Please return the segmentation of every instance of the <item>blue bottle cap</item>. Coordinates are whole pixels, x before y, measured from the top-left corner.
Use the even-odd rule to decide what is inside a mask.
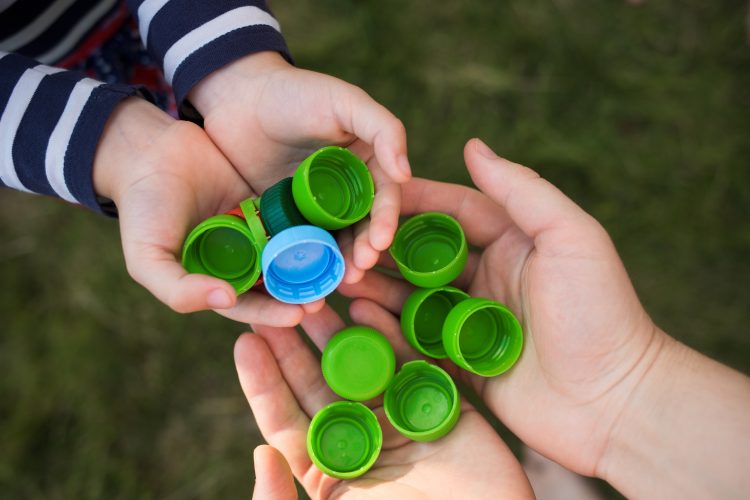
[[[314,226],[302,225],[288,228],[275,235],[264,248],[261,259],[265,285],[268,292],[275,298],[285,303],[300,304],[313,302],[330,294],[340,283],[343,278],[345,267],[343,257],[335,240],[329,232]]]

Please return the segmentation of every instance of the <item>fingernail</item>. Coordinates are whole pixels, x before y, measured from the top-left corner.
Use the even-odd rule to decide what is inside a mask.
[[[399,169],[407,178],[411,178],[411,170],[410,165],[408,159],[406,155],[403,154],[398,156],[397,161],[397,165]]]
[[[233,301],[231,297],[222,289],[214,289],[208,294],[207,298],[207,302],[210,307],[216,309],[226,309],[232,307]]]
[[[493,152],[481,139],[475,138],[475,146],[478,153],[486,158],[491,159],[495,159],[499,156]]]

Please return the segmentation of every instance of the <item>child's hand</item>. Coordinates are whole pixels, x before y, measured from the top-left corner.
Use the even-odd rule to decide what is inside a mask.
[[[379,458],[367,473],[357,479],[342,481],[325,475],[312,464],[306,449],[306,436],[311,417],[320,409],[337,399],[325,383],[319,362],[295,329],[254,326],[255,334],[242,334],[235,346],[235,359],[240,382],[260,430],[268,443],[284,455],[294,475],[312,498],[346,497],[397,498],[443,498],[448,496],[462,498],[533,498],[531,489],[519,463],[485,419],[463,399],[462,413],[457,425],[448,435],[436,441],[424,443],[410,441],[396,432],[386,419],[382,407],[382,397],[370,402],[383,428],[383,446]],[[320,312],[304,316],[302,327],[321,350],[333,334],[343,328],[343,321],[326,305]],[[265,449],[255,456],[264,461],[257,467],[274,477],[258,478],[259,491],[290,491],[288,473],[279,457],[271,456],[272,450]],[[403,341],[397,323],[383,324],[382,332],[394,346],[398,365],[417,356]]]
[[[415,179],[403,186],[402,204],[405,215],[434,210],[451,214],[459,220],[471,244],[482,249],[470,256],[467,268],[456,284],[474,296],[490,298],[508,305],[518,316],[525,330],[525,347],[520,361],[510,372],[494,378],[483,378],[460,371],[504,423],[530,446],[571,469],[593,476],[610,438],[610,432],[631,393],[654,358],[665,335],[658,331],[640,304],[617,253],[604,229],[555,187],[529,169],[495,156],[481,141],[473,140],[465,147],[465,157],[472,179],[484,193],[462,186]],[[340,290],[347,295],[372,299],[354,301],[351,312],[353,320],[380,329],[395,326],[404,301],[413,288],[405,282],[372,271],[357,285],[344,285]],[[460,372],[450,361],[440,364],[454,374]]]
[[[354,259],[348,262],[347,282],[361,277],[361,270],[368,269],[376,263],[379,253],[388,247],[397,226],[400,200],[399,185],[410,177],[404,126],[398,119],[359,88],[329,76],[292,67],[276,52],[262,52],[245,57],[209,75],[191,91],[188,97],[205,118],[205,131],[255,191],[260,193],[281,178],[292,175],[297,165],[307,156],[323,145],[334,144],[348,147],[368,164],[376,183],[376,195],[370,222],[362,222],[355,229]]]
[[[108,121],[98,146],[94,164],[94,183],[97,194],[113,199],[119,210],[120,226],[126,265],[132,277],[175,311],[186,312],[215,308],[220,314],[242,322],[266,322],[279,326],[297,325],[304,313],[300,306],[280,303],[265,295],[251,291],[238,298],[230,284],[217,278],[199,274],[188,274],[181,265],[180,258],[183,241],[189,231],[201,220],[236,207],[240,201],[252,195],[250,188],[200,128],[187,122],[176,121],[145,100],[131,98],[120,104]]]

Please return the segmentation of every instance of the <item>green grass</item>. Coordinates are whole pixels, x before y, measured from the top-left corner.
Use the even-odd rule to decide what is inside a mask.
[[[750,54],[744,26],[746,2],[652,1],[636,7],[623,2],[585,2],[581,0],[482,2],[298,0],[274,3],[297,64],[357,83],[395,112],[407,126],[412,165],[417,174],[462,183],[469,182],[462,161],[462,145],[472,136],[482,137],[501,154],[537,169],[601,221],[614,239],[644,304],[660,326],[689,345],[744,372],[750,372],[750,290]],[[182,316],[172,313],[132,282],[125,273],[116,223],[58,202],[4,191],[0,192],[0,452],[0,489],[8,498],[231,498],[250,495],[252,483],[252,449],[261,439],[237,384],[231,347],[242,326],[205,313]]]

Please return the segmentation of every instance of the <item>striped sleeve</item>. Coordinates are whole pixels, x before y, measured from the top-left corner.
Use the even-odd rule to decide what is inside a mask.
[[[128,5],[136,17],[143,42],[161,65],[167,80],[173,87],[177,101],[181,103],[192,87],[210,73],[247,54],[263,51],[278,51],[291,62],[291,57],[277,22],[263,0],[128,0]]]
[[[60,197],[72,203],[82,204],[98,211],[102,211],[93,189],[92,170],[96,147],[104,126],[114,107],[125,97],[139,95],[135,87],[122,85],[110,85],[88,78],[81,74],[43,65],[34,60],[19,55],[0,52],[0,184],[23,191]]]

